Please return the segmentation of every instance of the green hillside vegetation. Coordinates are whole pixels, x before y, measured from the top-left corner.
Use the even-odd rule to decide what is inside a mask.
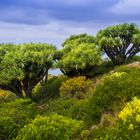
[[[118,24],[99,31],[96,36],[86,35],[88,34],[73,35],[66,39],[62,45],[62,49],[58,50],[54,45],[50,44],[33,43],[27,44],[1,44],[0,47],[0,109],[0,140],[139,140],[140,136],[140,58],[139,54],[140,50],[140,29],[134,24]],[[52,69],[59,69],[63,73],[55,77],[47,72]],[[108,58],[103,60],[105,54]]]

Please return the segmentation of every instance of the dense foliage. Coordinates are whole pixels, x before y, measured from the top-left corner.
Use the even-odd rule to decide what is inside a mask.
[[[29,123],[30,120],[35,117],[36,113],[37,113],[35,107],[35,103],[34,103],[30,100],[17,99],[17,100],[11,102],[0,104],[0,120],[2,116],[3,117],[11,117],[15,122],[21,126],[25,125],[25,124]]]
[[[53,76],[49,78],[48,79],[47,83],[43,84],[44,85],[40,84],[39,84],[34,88],[33,93],[33,100],[38,101],[40,101],[40,99],[44,99],[44,100],[52,98],[60,97],[60,89],[62,82],[66,81],[68,78],[65,76],[62,75],[58,76]]]
[[[5,90],[0,90],[0,104],[5,102],[9,102],[15,100],[17,97],[15,94]]]
[[[140,123],[140,99],[136,98],[134,98],[133,101],[129,102],[119,114],[119,118],[120,120],[118,129],[119,133],[118,135],[122,138],[125,139],[139,139],[140,137],[140,127],[139,129]]]
[[[83,126],[81,121],[79,121],[71,119],[55,114],[54,115],[47,117],[43,117],[39,116],[29,124],[22,129],[20,133],[16,139],[17,140],[24,140],[22,139],[31,140],[31,139],[38,140],[61,140],[76,139],[78,138],[81,132]]]
[[[91,92],[92,94],[94,88],[93,81],[91,80],[86,80],[86,77],[84,77],[80,76],[82,77],[77,77],[66,80],[68,81],[63,82],[60,88],[60,93],[61,97],[68,98],[74,97],[80,99],[82,99],[90,95],[91,95]]]
[[[94,137],[94,139],[107,140],[139,140],[140,136],[140,127],[139,129],[140,123],[140,99],[139,99],[135,97],[132,101],[127,103],[125,107],[120,111],[118,115],[118,119],[113,127],[106,128],[104,129],[100,128],[96,128],[93,133]]]
[[[83,34],[79,35],[74,35],[67,39],[66,40],[63,44],[63,47],[61,51],[60,50],[61,55],[59,55],[58,60],[58,66],[63,73],[63,74],[71,77],[76,76],[80,76],[82,75],[89,76],[89,72],[93,70],[95,66],[100,64],[101,62],[101,52],[97,47],[95,43],[95,37],[90,36],[86,34]]]
[[[57,99],[49,102],[48,106],[45,109],[47,110],[44,110],[48,116],[49,115],[54,113],[58,113],[57,114],[73,118],[74,119],[80,120],[84,121],[84,125],[87,126],[88,122],[89,102],[89,100],[87,99],[83,100],[79,100],[74,98],[67,99],[62,98],[58,99]]]
[[[114,113],[119,110],[120,110],[123,105],[125,105],[126,102],[131,100],[132,98],[136,96],[140,96],[140,69],[138,68],[131,68],[123,67],[117,70],[119,72],[116,72],[108,76],[106,76],[104,77],[102,82],[97,86],[90,102],[91,114],[91,115],[95,121],[100,120],[100,117],[103,112],[106,113],[110,113],[108,112]]]
[[[55,50],[55,47],[51,45],[45,44],[29,44],[17,45],[9,46],[9,48],[6,52],[5,47],[8,47],[8,44],[5,45],[1,45],[0,47],[0,51],[2,54],[0,62],[0,67],[1,71],[0,76],[0,88],[9,90],[16,94],[19,97],[23,97],[23,90],[26,95],[26,97],[30,98],[32,97],[32,93],[31,95],[33,88],[46,76],[47,78],[48,70],[52,67],[54,54]]]
[[[103,52],[105,52],[110,59],[111,59],[114,64],[122,64],[128,60],[132,59],[139,51],[140,53],[140,31],[138,27],[134,24],[119,24],[121,25],[112,26],[108,27],[105,29],[98,32],[97,37],[97,41]]]
[[[8,117],[1,117],[0,120],[0,140],[10,140],[14,138],[18,135],[19,127],[13,120],[12,118]]]

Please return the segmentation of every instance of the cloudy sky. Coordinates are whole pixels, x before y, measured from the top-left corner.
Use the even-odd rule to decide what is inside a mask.
[[[59,47],[64,40],[66,38],[73,34],[86,33],[93,35],[95,35],[98,30],[107,26],[114,24],[122,23],[127,22],[133,22],[140,26],[140,0],[0,0],[0,42],[10,42],[14,43],[33,42],[44,42],[51,43]]]

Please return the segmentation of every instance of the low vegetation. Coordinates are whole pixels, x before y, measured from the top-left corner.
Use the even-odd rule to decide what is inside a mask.
[[[22,129],[20,133],[16,139],[16,140],[20,140],[24,139],[29,140],[33,139],[40,140],[44,140],[48,139],[53,140],[60,140],[77,139],[79,137],[80,133],[82,130],[82,121],[79,121],[71,119],[55,114],[54,115],[47,117],[43,117],[39,116],[29,124]]]
[[[60,50],[57,50],[55,46],[48,44],[36,44],[32,43],[28,44],[20,44],[16,45],[12,44],[1,44],[0,47],[0,109],[0,140],[139,140],[140,136],[140,63],[140,59],[139,55],[135,56],[140,52],[140,29],[134,24],[121,24],[119,25],[111,26],[98,32],[95,37],[85,34],[73,35],[66,39],[62,45],[64,47]],[[61,75],[55,76],[48,74],[48,71],[53,68],[59,68],[62,73]],[[102,59],[102,54],[104,53],[109,57],[106,59]]]

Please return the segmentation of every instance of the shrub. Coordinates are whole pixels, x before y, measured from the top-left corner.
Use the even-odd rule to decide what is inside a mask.
[[[106,138],[108,135],[111,129],[109,128],[101,128],[97,126],[98,127],[96,127],[91,131],[90,132],[90,137],[94,140],[112,140],[114,139],[110,139]],[[111,134],[110,133],[110,135],[111,135]],[[117,140],[117,139],[116,138],[116,140]]]
[[[101,83],[96,88],[89,105],[90,111],[90,115],[91,121],[95,122],[99,122],[101,115],[102,114],[108,112],[115,113],[113,112],[119,111],[125,105],[127,101],[129,101],[135,96],[140,96],[140,69],[123,67],[119,69],[116,70],[119,72],[116,72],[110,75],[105,77]]]
[[[131,61],[130,59],[128,62],[128,63],[138,61],[140,61],[140,56],[138,55],[134,56]]]
[[[71,107],[70,109],[71,117],[79,120],[84,120],[81,118],[83,118],[88,108],[88,103],[89,103],[87,99],[86,100],[82,100],[78,101],[72,106]]]
[[[118,134],[117,135],[123,139],[133,140],[132,139],[138,140],[140,137],[140,99],[136,98],[134,98],[131,102],[127,103],[127,104],[124,108],[119,114],[119,118],[120,120],[117,130],[118,130]]]
[[[0,103],[8,102],[13,101],[17,98],[15,94],[10,92],[11,91],[0,90]]]
[[[30,119],[34,118],[34,117],[36,114],[35,105],[32,101],[28,99],[29,100],[20,99],[16,99],[15,101],[7,103],[4,103],[0,105],[0,118],[3,117],[10,117],[18,124],[22,126],[27,123],[28,123]]]
[[[85,100],[80,100],[76,102],[73,106],[70,107],[69,112],[70,117],[74,118],[75,119],[84,121],[84,126],[87,127],[88,125],[86,124],[90,123],[87,121],[89,121],[88,117],[89,107],[89,100],[87,99],[83,99]]]
[[[70,116],[70,108],[76,104],[77,102],[77,100],[75,99],[66,99],[60,98],[58,99],[57,99],[50,101],[45,112],[47,113],[45,114],[51,114],[56,113],[60,115],[66,116]]]
[[[82,125],[83,125],[81,121],[79,121],[68,118],[54,114],[54,115],[47,117],[43,117],[39,116],[29,124],[23,128],[16,139],[17,140],[24,140],[22,139],[29,140],[33,139],[36,140],[63,140],[74,139],[78,139],[78,138],[80,134],[82,129]]]
[[[73,98],[69,99],[59,98],[61,99],[57,99],[52,101],[51,100],[47,107],[45,111],[44,112],[48,115],[56,113],[60,115],[61,115],[73,118],[73,119],[82,120],[84,123],[85,127],[87,126],[88,122],[89,102],[89,100],[88,99],[80,100]]]
[[[51,77],[50,79],[48,79],[47,83],[46,83],[43,85],[39,85],[35,88],[33,92],[34,92],[33,95],[34,93],[34,97],[33,99],[37,101],[40,101],[41,98],[53,98],[58,97],[60,96],[59,91],[60,93],[59,89],[61,85],[61,83],[67,79],[67,77],[62,75],[58,76]]]
[[[94,135],[93,137],[97,139],[97,138],[103,140],[139,140],[140,136],[140,104],[140,99],[136,98],[133,98],[133,100],[127,103],[125,107],[124,107],[122,111],[121,110],[118,116],[118,120],[117,124],[113,127],[112,128],[108,128],[98,129],[94,130]]]
[[[82,76],[78,77],[72,78],[62,83],[62,86],[60,88],[60,95],[65,98],[69,98],[74,97],[80,99],[82,99],[89,95],[91,95],[91,91],[92,92],[94,87],[93,85],[93,81],[89,80],[86,80],[86,77],[83,77]]]
[[[100,65],[96,66],[97,67],[93,70],[93,74],[92,74],[94,77],[100,75],[102,75],[109,72],[109,71],[113,70],[115,66],[114,65],[112,62],[113,61],[111,61],[107,59],[103,61]]]
[[[13,118],[7,117],[1,117],[0,120],[0,140],[10,140],[16,137],[18,133],[19,127],[12,119]]]

